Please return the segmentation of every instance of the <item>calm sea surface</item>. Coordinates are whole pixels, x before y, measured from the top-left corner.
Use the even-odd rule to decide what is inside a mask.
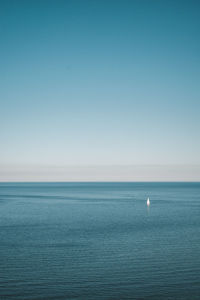
[[[36,299],[114,299],[176,299],[185,300],[200,299],[200,183],[0,183],[0,299]],[[150,197],[151,204],[149,209],[146,204],[146,197]]]

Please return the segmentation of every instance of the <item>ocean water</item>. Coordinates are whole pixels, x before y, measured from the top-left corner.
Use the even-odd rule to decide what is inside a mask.
[[[0,183],[0,299],[38,300],[63,299],[154,299],[186,299],[191,300],[200,298],[200,183]],[[149,209],[146,204],[146,197],[150,197],[151,204]]]

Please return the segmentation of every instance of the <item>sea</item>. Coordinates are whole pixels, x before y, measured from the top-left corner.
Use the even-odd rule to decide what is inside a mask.
[[[95,182],[91,183],[0,183],[0,299],[32,300],[71,299],[89,300],[108,299],[150,299],[155,300],[170,299],[191,300],[200,299],[200,183],[175,182],[171,183],[144,183],[118,182],[112,183]],[[148,196],[150,200],[150,207],[146,206]]]

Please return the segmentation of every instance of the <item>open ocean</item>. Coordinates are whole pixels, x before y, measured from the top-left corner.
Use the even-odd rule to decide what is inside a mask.
[[[107,299],[150,299],[154,300],[169,299],[191,300],[200,298],[200,183],[0,183],[0,299],[32,300],[69,299]],[[147,196],[152,203],[148,209],[146,204]]]

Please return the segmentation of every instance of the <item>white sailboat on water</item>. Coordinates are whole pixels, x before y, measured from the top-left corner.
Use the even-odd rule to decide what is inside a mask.
[[[150,201],[148,197],[147,200],[147,206],[150,206]]]

